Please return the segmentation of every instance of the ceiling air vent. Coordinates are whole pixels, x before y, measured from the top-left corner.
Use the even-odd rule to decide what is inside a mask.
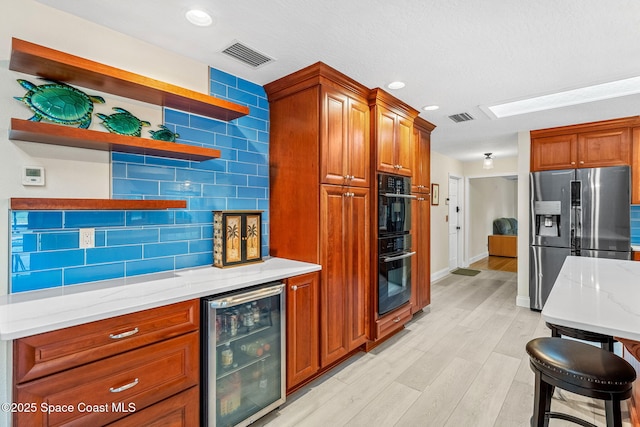
[[[468,113],[458,113],[460,114],[456,114],[449,116],[448,116],[451,120],[457,123],[474,120],[474,118]]]
[[[263,54],[237,41],[222,51],[222,53],[226,54],[254,68],[260,67],[274,60],[274,59]]]

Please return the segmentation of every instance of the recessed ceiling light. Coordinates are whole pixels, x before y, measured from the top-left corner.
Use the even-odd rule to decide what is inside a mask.
[[[626,79],[550,94],[486,107],[495,117],[499,118],[568,106],[640,93],[640,76]]]
[[[199,26],[208,26],[212,24],[212,17],[206,12],[202,10],[196,9],[190,9],[185,14],[186,19],[193,24]]]
[[[423,110],[427,111],[431,111],[438,110],[440,107],[437,105],[428,105],[423,107]]]
[[[400,89],[405,87],[405,83],[400,81],[396,81],[389,83],[387,86],[388,89],[395,90]]]

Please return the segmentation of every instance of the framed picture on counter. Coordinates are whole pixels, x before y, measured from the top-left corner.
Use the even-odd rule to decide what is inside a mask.
[[[439,184],[431,184],[431,204],[434,205],[439,205]]]

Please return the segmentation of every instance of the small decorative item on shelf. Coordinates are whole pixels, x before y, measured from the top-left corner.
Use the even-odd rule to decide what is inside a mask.
[[[94,103],[106,103],[102,97],[89,95],[73,87],[63,83],[47,79],[50,83],[37,86],[30,82],[22,79],[17,80],[28,92],[22,97],[15,97],[15,99],[24,102],[35,114],[28,120],[33,121],[40,121],[44,119],[58,124],[73,125],[79,124],[79,128],[87,129],[91,122]]]
[[[174,142],[181,136],[177,133],[173,132],[164,125],[159,125],[160,130],[151,130],[147,131],[151,134],[151,139],[170,142]]]
[[[261,223],[262,211],[214,211],[214,261],[213,265],[217,267],[224,267],[262,261],[261,252]]]
[[[141,136],[141,132],[142,126],[150,126],[149,122],[140,120],[129,112],[119,107],[113,107],[113,110],[117,112],[111,115],[107,115],[100,113],[96,113],[96,116],[103,120],[102,124],[109,132],[117,134],[137,137]]]

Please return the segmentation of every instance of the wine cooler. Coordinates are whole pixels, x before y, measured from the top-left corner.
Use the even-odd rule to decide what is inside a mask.
[[[285,334],[284,297],[282,283],[269,283],[238,292],[203,298],[202,303],[202,375],[202,424],[209,427],[245,426],[250,424],[285,402],[284,338]]]

